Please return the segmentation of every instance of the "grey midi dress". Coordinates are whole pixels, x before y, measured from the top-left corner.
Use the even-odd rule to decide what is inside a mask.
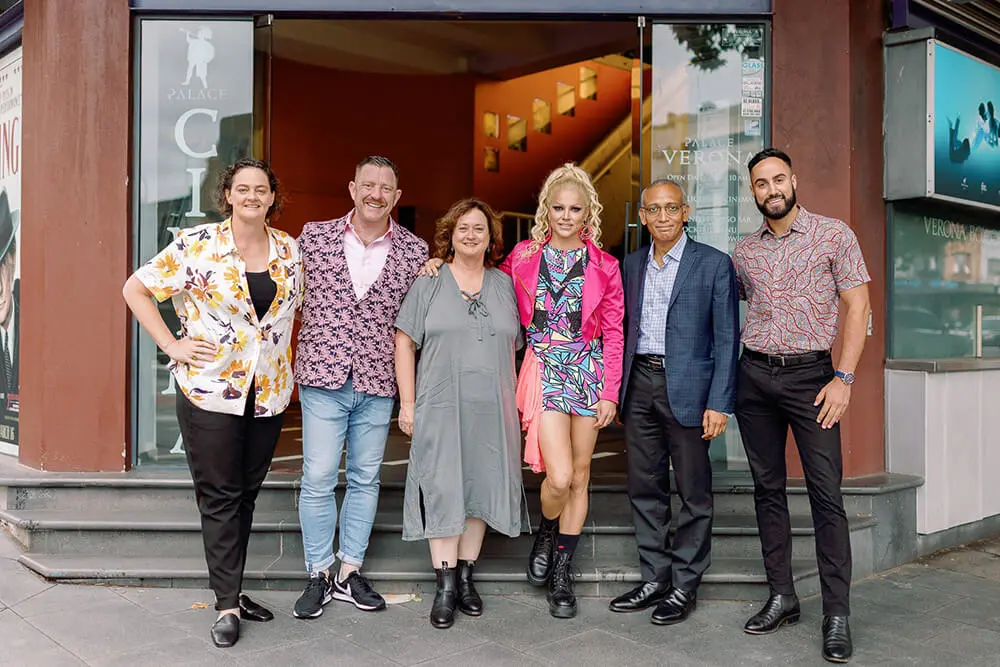
[[[466,300],[446,263],[437,278],[418,277],[404,300],[395,325],[418,345],[420,356],[417,368],[414,422],[404,500],[403,540],[414,540],[455,536],[464,532],[467,517],[483,519],[494,530],[514,538],[527,527],[520,463],[521,441],[519,420],[515,402],[515,350],[522,342],[512,279],[498,269],[486,269],[478,298]]]

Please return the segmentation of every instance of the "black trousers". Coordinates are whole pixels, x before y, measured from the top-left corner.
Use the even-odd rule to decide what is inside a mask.
[[[236,608],[241,590],[256,498],[269,468],[283,423],[284,414],[260,418],[254,418],[254,393],[251,389],[244,415],[230,415],[207,411],[192,404],[181,392],[177,392],[177,414],[201,518],[202,531],[210,585],[217,597],[216,610]]]
[[[669,404],[664,370],[637,359],[633,364],[623,416],[628,457],[627,486],[632,512],[643,580],[667,583],[686,591],[695,591],[711,561],[711,535],[713,511],[712,472],[708,451],[710,443],[702,439],[703,428],[682,426],[675,418]],[[672,461],[680,505],[676,531],[672,544],[669,533],[671,514],[669,472]]]
[[[824,615],[848,615],[852,565],[849,529],[841,492],[843,467],[839,424],[825,431],[816,420],[821,408],[814,405],[816,395],[834,376],[831,358],[789,367],[769,366],[767,362],[749,359],[741,358],[737,395],[737,418],[755,484],[754,499],[763,557],[770,588],[778,594],[793,594],[791,533],[786,491],[787,475],[785,457],[787,433],[791,427],[803,466],[814,528]]]

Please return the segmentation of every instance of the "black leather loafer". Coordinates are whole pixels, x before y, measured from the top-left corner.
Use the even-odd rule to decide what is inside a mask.
[[[657,606],[650,618],[651,623],[658,625],[671,625],[684,621],[696,607],[696,591],[686,591],[676,588],[671,588],[668,594]]]
[[[229,613],[223,615],[212,625],[210,633],[213,642],[216,647],[223,648],[231,647],[238,641],[240,632],[240,621],[237,615]]]
[[[665,598],[671,587],[669,583],[663,582],[648,581],[625,593],[610,602],[609,607],[612,612],[627,613],[645,610],[657,604]]]
[[[241,594],[238,599],[238,603],[240,614],[240,618],[244,620],[259,622],[267,622],[274,619],[273,613],[264,607],[250,599],[248,596]]]
[[[773,633],[784,625],[792,625],[800,621],[800,606],[796,594],[784,595],[772,593],[764,607],[747,621],[744,627],[744,632],[748,634],[760,635]]]
[[[851,657],[853,649],[848,616],[825,616],[822,624],[823,638],[823,646],[822,655],[825,660],[836,663],[847,663]]]

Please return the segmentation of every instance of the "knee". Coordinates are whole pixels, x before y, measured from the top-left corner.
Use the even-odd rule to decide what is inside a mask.
[[[553,470],[547,472],[546,481],[550,491],[557,496],[564,496],[570,492],[573,479],[573,475],[571,471],[565,470]]]
[[[589,484],[590,470],[588,466],[586,469],[578,470],[573,471],[571,480],[570,489],[572,493],[577,495],[586,493]]]
[[[336,486],[338,474],[338,469],[336,465],[331,465],[321,462],[315,462],[304,466],[301,482],[301,491],[303,495],[321,495],[332,494]]]

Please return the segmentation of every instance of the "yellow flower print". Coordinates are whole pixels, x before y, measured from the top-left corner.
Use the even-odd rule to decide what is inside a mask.
[[[174,276],[180,268],[180,264],[172,253],[165,253],[155,262],[154,266],[160,273],[162,277],[167,278]]]
[[[251,363],[249,360],[238,360],[238,359],[231,362],[231,364],[224,370],[220,373],[219,378],[226,380],[239,380],[248,376],[250,371]]]
[[[236,335],[232,343],[232,352],[237,353],[242,352],[246,350],[246,346],[249,338],[246,332],[241,330],[236,333]]]
[[[243,300],[246,298],[247,294],[243,287],[242,276],[240,272],[236,267],[231,266],[225,269],[224,277],[229,287],[230,291],[236,299]]]
[[[164,288],[157,286],[152,286],[150,289],[155,299],[159,302],[165,301],[173,296],[178,292],[172,288]]]
[[[200,238],[192,243],[188,248],[187,253],[193,257],[200,257],[203,252],[207,249],[208,243],[204,238]]]
[[[270,378],[265,375],[259,375],[257,378],[257,387],[256,400],[262,402],[269,400],[272,392],[272,384]]]
[[[199,300],[218,307],[223,301],[223,295],[218,291],[218,287],[211,277],[211,272],[205,273],[200,273],[196,271],[190,283],[190,292]]]

